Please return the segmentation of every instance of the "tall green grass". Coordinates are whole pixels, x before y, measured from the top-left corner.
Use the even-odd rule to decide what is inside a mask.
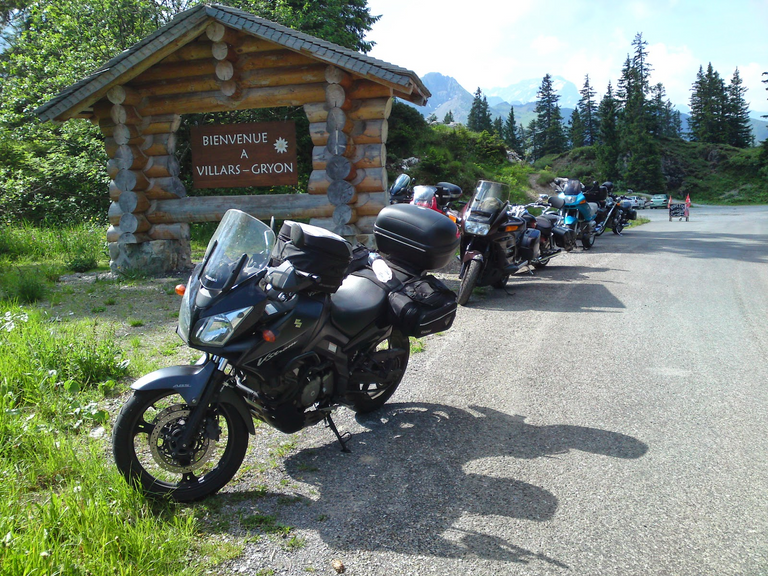
[[[15,224],[0,223],[0,300],[32,303],[45,298],[51,283],[56,281],[65,272],[84,272],[97,268],[101,260],[106,264],[107,259],[105,230],[101,226],[90,224],[64,227],[58,226],[45,227],[35,226],[27,223]]]
[[[106,259],[106,231],[104,227],[92,224],[84,224],[73,226],[52,226],[42,227],[26,223],[6,224],[0,224],[0,258],[13,262],[30,260],[46,262],[60,262],[68,271],[81,272],[97,267],[99,260]]]
[[[0,303],[0,495],[5,506],[0,519],[0,574],[133,575],[155,575],[196,574],[223,552],[214,550],[210,542],[199,536],[199,525],[193,508],[150,502],[128,485],[112,465],[108,453],[109,412],[99,407],[105,393],[110,393],[127,368],[122,352],[110,334],[99,336],[92,321],[67,323],[53,321],[39,311]],[[238,551],[224,550],[231,555]]]

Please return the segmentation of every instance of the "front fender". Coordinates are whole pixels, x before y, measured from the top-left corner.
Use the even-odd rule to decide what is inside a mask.
[[[195,365],[173,366],[160,369],[146,375],[135,381],[130,387],[136,391],[163,390],[172,390],[176,392],[191,406],[197,405],[200,396],[216,370],[217,366],[213,361],[208,360]],[[240,395],[228,387],[224,387],[219,394],[219,401],[234,406],[243,419],[250,434],[255,434],[253,419],[246,403]]]
[[[463,255],[462,260],[463,263],[467,263],[473,260],[477,260],[482,262],[484,258],[482,252],[475,250],[469,250]]]
[[[206,385],[216,369],[216,364],[210,360],[201,364],[166,367],[150,373],[138,379],[130,386],[135,391],[148,390],[173,390],[183,397],[186,402],[192,406],[196,405]]]

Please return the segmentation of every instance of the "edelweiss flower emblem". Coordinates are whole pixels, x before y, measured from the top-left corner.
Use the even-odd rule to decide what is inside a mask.
[[[288,144],[286,140],[284,138],[280,137],[275,141],[274,146],[275,150],[279,153],[286,153],[288,148]]]

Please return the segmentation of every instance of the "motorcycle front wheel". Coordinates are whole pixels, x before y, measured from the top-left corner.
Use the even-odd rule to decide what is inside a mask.
[[[590,249],[594,244],[595,239],[595,235],[594,234],[584,233],[582,236],[582,245],[585,250]]]
[[[355,372],[350,373],[350,387],[353,391],[349,405],[352,410],[358,413],[368,413],[376,410],[385,404],[397,389],[403,377],[408,364],[410,353],[410,339],[398,330],[394,329],[388,337],[373,345],[362,360],[361,371],[367,376],[372,373],[381,375],[374,383],[367,377],[359,382],[355,382]]]
[[[234,476],[243,461],[248,446],[248,432],[245,424],[235,408],[227,404],[216,404],[208,407],[198,434],[192,440],[193,446],[183,451],[178,443],[191,412],[190,408],[178,394],[171,390],[136,391],[119,413],[113,431],[113,454],[116,465],[127,481],[153,496],[169,496],[178,502],[189,502],[201,499],[218,491]]]
[[[477,281],[481,271],[481,262],[477,260],[471,260],[469,265],[460,283],[457,298],[458,305],[465,305],[468,301],[472,291],[477,283]]]
[[[622,231],[624,227],[624,225],[623,225],[620,217],[617,217],[614,222],[613,227],[613,233],[617,235],[621,234]]]

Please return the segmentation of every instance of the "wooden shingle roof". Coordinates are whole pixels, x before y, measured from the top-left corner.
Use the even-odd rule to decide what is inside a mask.
[[[317,38],[234,8],[218,5],[199,5],[177,15],[165,26],[113,58],[92,74],[67,88],[50,101],[36,109],[35,113],[42,121],[67,119],[80,116],[90,117],[89,108],[114,86],[126,83],[201,34],[209,23],[215,21],[246,34],[261,38],[324,63],[331,64],[349,72],[392,88],[396,96],[423,106],[431,94],[414,72]]]

